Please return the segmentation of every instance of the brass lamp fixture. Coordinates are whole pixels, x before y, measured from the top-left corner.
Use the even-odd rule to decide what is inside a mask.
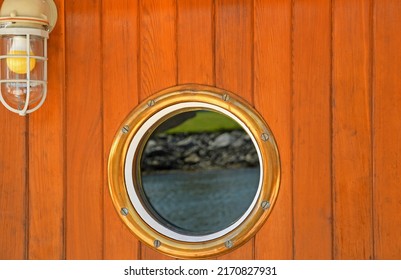
[[[57,9],[53,0],[4,0],[0,12],[0,100],[7,109],[22,116],[32,112],[41,107],[45,100],[47,95],[47,40],[57,20]]]

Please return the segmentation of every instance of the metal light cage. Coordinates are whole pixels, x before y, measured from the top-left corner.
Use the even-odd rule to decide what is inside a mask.
[[[41,107],[45,100],[47,95],[47,47],[48,31],[35,28],[17,28],[6,28],[0,29],[0,100],[7,109],[18,114],[23,116],[36,110]],[[21,40],[26,42],[21,54],[10,54],[14,41]],[[26,68],[23,73],[15,73],[9,68],[10,62],[15,61],[19,68]],[[32,51],[32,46],[35,46],[35,52]]]
[[[35,111],[43,105],[47,95],[47,40],[57,21],[57,9],[53,0],[4,0],[0,12],[0,100],[7,109],[22,116]]]

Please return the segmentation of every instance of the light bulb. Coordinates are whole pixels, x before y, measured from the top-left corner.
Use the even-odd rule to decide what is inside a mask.
[[[7,65],[9,69],[13,72],[17,74],[27,74],[28,65],[27,64],[27,57],[7,57]],[[27,50],[27,40],[25,37],[17,36],[13,38],[13,41],[11,47],[7,55],[13,55],[26,56],[28,55]],[[36,63],[36,59],[30,57],[29,62],[29,71],[32,71],[35,67]],[[29,46],[29,53],[32,57],[34,55],[32,50]]]

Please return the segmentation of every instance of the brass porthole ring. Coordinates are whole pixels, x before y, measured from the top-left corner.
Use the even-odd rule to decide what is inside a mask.
[[[262,226],[270,215],[277,198],[280,182],[280,158],[274,135],[260,114],[244,100],[232,93],[215,87],[189,84],[168,88],[146,99],[133,110],[122,123],[113,141],[108,162],[108,178],[110,194],[114,205],[120,217],[133,234],[144,243],[156,250],[167,255],[179,258],[200,259],[209,258],[224,254],[233,250],[247,242]],[[194,110],[203,110],[217,112],[236,121],[249,136],[255,147],[258,156],[260,169],[257,190],[247,210],[235,221],[223,229],[207,234],[188,234],[163,223],[153,215],[154,209],[145,201],[141,175],[141,158],[147,142],[158,126],[175,115]]]

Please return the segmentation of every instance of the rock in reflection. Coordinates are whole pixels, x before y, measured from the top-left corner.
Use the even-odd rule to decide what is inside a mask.
[[[153,135],[147,144],[143,155],[141,164],[142,172],[147,172],[167,170],[190,170],[205,169],[228,168],[236,168],[257,167],[259,164],[257,153],[249,135],[242,130],[235,130],[233,131],[202,133],[158,134]]]

